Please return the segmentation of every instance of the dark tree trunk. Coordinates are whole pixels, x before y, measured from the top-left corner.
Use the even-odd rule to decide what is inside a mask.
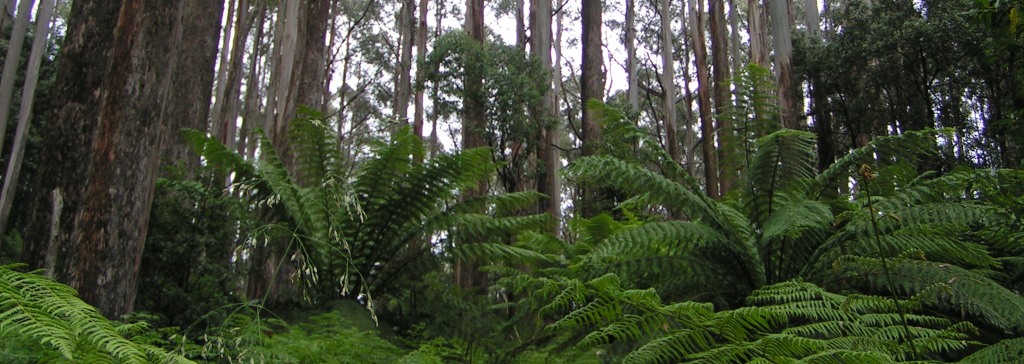
[[[553,232],[557,234],[561,216],[561,191],[558,172],[561,163],[556,145],[559,139],[560,126],[555,108],[555,94],[552,89],[546,87],[543,91],[543,95],[536,111],[540,124],[544,126],[540,136],[538,154],[543,166],[537,179],[537,191],[548,196],[546,200],[541,201],[538,211],[548,213],[552,220]],[[553,74],[551,57],[552,39],[552,17],[551,0],[533,0],[531,6],[531,50],[535,58],[540,60],[542,67],[547,71],[549,75]],[[551,85],[552,79],[548,78],[546,84]]]
[[[601,34],[602,30],[602,5],[601,0],[583,0],[581,5],[582,37],[582,50],[583,54],[581,76],[582,140],[582,152],[584,156],[595,155],[599,153],[602,137],[602,131],[596,115],[588,110],[587,103],[594,100],[599,101],[604,101],[604,86],[605,76],[603,72],[603,54]],[[603,193],[595,189],[593,190],[584,187],[582,193],[583,198],[581,212],[583,217],[592,217],[606,209],[602,201]]]
[[[717,157],[715,146],[714,116],[712,112],[707,55],[704,28],[704,17],[703,0],[689,0],[691,13],[690,17],[696,67],[698,88],[698,102],[701,125],[702,153],[704,161],[704,168],[706,191],[709,196],[716,197],[720,196]]]
[[[177,19],[198,17],[178,12],[189,8],[188,4],[136,0],[132,1],[77,1],[73,6],[58,73],[54,123],[44,131],[48,143],[41,157],[40,192],[32,200],[27,231],[26,261],[35,267],[49,268],[57,279],[76,288],[83,299],[97,307],[106,317],[115,318],[132,311],[138,267],[141,256],[163,143],[169,128],[181,125],[169,119],[200,118],[205,124],[205,113],[190,108],[208,108],[213,58],[209,57],[204,106],[170,104],[195,100],[182,95],[203,92],[181,87],[200,87],[186,76],[173,76],[193,56],[187,51],[166,53],[184,39],[195,45],[202,27],[178,25]],[[212,45],[206,51],[215,51],[219,16],[213,13]],[[198,74],[196,63],[190,63],[189,73]],[[177,43],[172,35],[177,31],[184,32]],[[196,0],[195,6],[210,5]]]

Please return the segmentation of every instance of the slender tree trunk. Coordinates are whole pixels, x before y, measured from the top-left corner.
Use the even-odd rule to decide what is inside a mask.
[[[601,129],[595,115],[588,110],[586,104],[592,100],[603,101],[604,97],[603,48],[601,36],[602,28],[602,5],[600,0],[582,0],[582,35],[583,63],[581,73],[581,94],[583,121],[582,133],[583,155],[592,155],[597,154],[601,140]]]
[[[691,176],[696,176],[697,172],[695,158],[697,141],[695,127],[697,118],[693,112],[692,106],[694,99],[691,91],[690,54],[692,47],[692,43],[688,33],[687,11],[688,7],[684,2],[680,8],[681,29],[679,36],[683,42],[683,71],[684,75],[683,79],[684,85],[685,115],[686,122],[684,134],[685,157],[685,163],[687,171]]]
[[[515,0],[515,7],[514,12],[516,20],[516,45],[517,49],[524,51],[526,50],[527,37],[526,32],[525,7],[525,0]]]
[[[781,122],[783,127],[793,129],[801,128],[801,117],[802,111],[800,99],[799,84],[795,78],[792,61],[792,45],[791,26],[792,20],[790,6],[790,0],[774,1],[769,1],[769,6],[772,34],[772,41],[775,54],[774,60],[776,71],[776,77],[779,87],[779,98],[781,106]]]
[[[2,0],[0,3],[0,30],[5,29],[13,22],[15,16],[15,12],[16,4],[17,0]]]
[[[50,22],[55,8],[55,0],[43,0],[39,5],[36,18],[36,25],[33,42],[26,73],[25,83],[22,89],[21,103],[19,107],[19,118],[12,148],[3,182],[3,186],[0,192],[0,237],[4,237],[12,208],[30,126],[36,88],[42,60],[45,56],[46,45],[50,34]]]
[[[709,75],[705,34],[703,0],[687,0],[690,7],[690,27],[692,35],[696,66],[698,86],[698,101],[701,124],[702,148],[702,154],[704,161],[704,170],[706,189],[707,194],[713,198],[720,196],[717,158],[715,146],[714,118],[711,105],[711,93],[709,87]]]
[[[256,31],[252,38],[254,46],[251,51],[246,79],[246,92],[244,98],[244,115],[239,129],[237,151],[239,155],[251,158],[250,151],[255,152],[255,144],[251,134],[252,125],[259,119],[260,113],[259,90],[262,86],[260,82],[260,61],[262,57],[262,48],[266,17],[266,5],[261,1],[253,13],[258,17],[254,24]]]
[[[557,234],[559,229],[561,214],[561,191],[559,177],[560,158],[556,147],[559,140],[560,128],[555,102],[556,94],[550,87],[545,87],[538,112],[541,123],[544,127],[539,144],[538,153],[543,163],[543,170],[537,180],[537,191],[546,195],[547,199],[541,202],[539,210],[548,213],[552,220],[552,232]],[[553,74],[551,59],[552,37],[552,30],[551,26],[552,14],[551,0],[533,0],[531,6],[532,13],[531,36],[532,43],[531,48],[535,58],[540,60],[542,67],[549,75]],[[546,81],[549,86],[558,81],[550,78]]]
[[[395,88],[394,115],[402,124],[408,124],[408,108],[412,92],[411,70],[416,20],[414,16],[416,8],[415,0],[401,0],[402,5],[399,14],[398,23],[400,44],[399,57],[396,70],[397,76],[397,81]]]
[[[227,89],[227,81],[231,60],[231,55],[229,51],[235,42],[232,42],[232,32],[239,21],[239,17],[236,8],[240,0],[227,0],[228,6],[225,21],[225,27],[222,34],[220,47],[218,48],[219,52],[214,94],[215,98],[211,113],[211,126],[210,130],[213,136],[222,143],[226,143],[225,129],[219,123],[219,118],[226,103],[224,99],[225,93]]]
[[[627,89],[627,103],[633,112],[639,112],[639,89],[637,75],[636,43],[635,16],[635,0],[625,0],[625,44],[627,55],[626,63],[628,88]]]
[[[462,135],[462,149],[468,149],[486,146],[486,123],[484,105],[482,98],[483,78],[482,69],[477,65],[466,64],[465,87]],[[485,41],[484,26],[484,0],[467,0],[464,29],[470,38],[481,43]],[[457,262],[455,273],[458,286],[463,289],[481,289],[486,286],[486,274],[479,271],[475,262],[460,261]],[[463,198],[469,199],[484,195],[488,189],[484,181],[479,187],[463,192]]]
[[[676,99],[675,74],[674,49],[671,25],[671,0],[661,0],[660,4],[661,26],[661,39],[662,75],[661,82],[663,90],[662,105],[667,150],[674,162],[682,163],[682,153],[680,149],[680,143],[677,136]]]
[[[583,55],[581,75],[582,141],[582,152],[584,156],[599,154],[602,137],[602,131],[596,115],[588,110],[587,104],[591,101],[604,101],[604,86],[605,76],[603,72],[603,45],[601,37],[602,27],[602,0],[583,0],[581,7],[582,35],[582,49]],[[603,200],[607,200],[603,192],[596,189],[582,188],[583,199],[581,209],[582,216],[587,218],[595,216],[605,210]]]
[[[741,42],[740,37],[740,29],[738,4],[739,0],[728,0],[730,8],[728,19],[730,28],[730,39],[729,43],[730,47],[730,57],[732,64],[733,75],[739,75],[742,71],[743,65],[742,56],[740,50],[740,46]]]
[[[34,1],[30,0],[22,0],[19,4],[18,12],[11,35],[5,59],[2,77],[0,81],[0,150],[2,150],[11,108],[11,103],[13,95],[19,67],[20,67],[22,50],[30,19],[32,8]]]
[[[717,156],[719,167],[720,194],[727,194],[733,187],[737,179],[736,165],[732,160],[733,154],[731,148],[733,126],[731,120],[727,114],[731,106],[730,73],[731,66],[728,55],[727,33],[724,6],[724,0],[710,0],[710,20],[714,90],[714,96],[717,137]]]
[[[764,18],[759,0],[748,0],[748,29],[750,48],[750,63],[766,68],[768,68],[768,53]]]
[[[417,38],[416,46],[417,52],[417,71],[418,77],[422,77],[426,70],[421,66],[425,59],[427,47],[427,35],[429,31],[428,22],[428,0],[420,0],[419,7],[418,27],[416,32]],[[421,140],[424,138],[423,130],[425,118],[425,91],[421,88],[417,88],[415,95],[415,100],[413,130],[415,136]]]
[[[817,0],[805,0],[804,8],[805,12],[805,19],[808,30],[808,35],[812,37],[820,37],[821,33],[820,28],[820,17]]]

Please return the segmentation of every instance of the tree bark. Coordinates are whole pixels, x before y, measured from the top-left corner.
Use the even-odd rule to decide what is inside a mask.
[[[588,110],[587,103],[594,100],[599,101],[604,101],[604,86],[605,76],[603,72],[603,46],[601,37],[602,27],[602,5],[601,0],[583,0],[581,10],[582,32],[582,49],[583,55],[581,75],[582,143],[582,152],[584,156],[599,154],[602,137],[602,131],[596,115]],[[604,211],[601,201],[605,199],[597,189],[583,188],[582,194],[583,198],[581,209],[582,216],[586,218],[592,217]]]
[[[727,33],[724,6],[724,0],[710,0],[710,24],[711,34],[715,113],[717,123],[717,155],[719,171],[720,194],[727,194],[733,187],[737,179],[736,165],[731,161],[733,154],[730,148],[733,127],[730,119],[727,114],[731,106],[730,73],[731,66],[728,55]]]
[[[394,116],[398,121],[404,125],[409,123],[408,116],[408,108],[412,92],[411,69],[412,71],[412,54],[414,42],[415,28],[416,20],[414,16],[416,9],[416,5],[415,0],[401,0],[402,5],[398,17],[398,23],[400,44],[399,57],[397,64],[396,77],[397,82],[395,86]]]
[[[22,0],[19,4],[18,10],[8,47],[4,64],[2,79],[0,82],[0,150],[2,150],[3,145],[6,135],[7,124],[10,116],[11,104],[18,72],[21,62],[21,57],[24,40],[27,32],[32,8],[34,1],[30,0]]]
[[[776,77],[779,87],[779,98],[781,106],[781,123],[783,127],[793,129],[801,128],[801,117],[802,111],[800,99],[799,85],[795,78],[792,61],[792,44],[791,27],[792,19],[790,7],[790,0],[771,0],[769,6],[772,34],[772,41],[775,55],[774,60],[776,71]]]
[[[662,105],[667,150],[673,161],[682,163],[682,154],[677,134],[676,99],[674,49],[671,27],[671,0],[661,0],[660,4],[661,26],[661,39],[662,75],[661,82],[663,90]]]
[[[764,18],[761,5],[759,0],[748,0],[748,30],[750,46],[750,63],[766,68],[768,67],[768,53]]]
[[[164,125],[169,129],[162,144],[164,150],[162,163],[166,165],[183,164],[187,176],[193,176],[199,168],[199,159],[179,131],[185,128],[207,131],[213,88],[214,70],[216,62],[224,3],[220,1],[198,0],[181,0],[174,2],[163,0],[149,0],[146,5],[157,3],[172,3],[169,14],[161,14],[146,9],[147,19],[154,17],[170,17],[172,32],[169,36],[169,47],[164,47],[164,40],[155,38],[146,46],[159,57],[168,58],[166,50],[170,50],[171,60],[161,82],[161,89],[157,106],[160,125]],[[154,27],[147,22],[146,28]]]
[[[546,195],[547,199],[541,201],[539,211],[548,213],[552,220],[552,232],[558,234],[561,216],[561,191],[559,177],[559,171],[561,162],[556,145],[559,141],[560,127],[558,116],[555,111],[556,105],[555,99],[557,96],[551,87],[544,87],[538,114],[543,126],[538,151],[544,167],[537,179],[537,191]],[[552,17],[551,0],[533,0],[531,6],[532,13],[531,36],[532,43],[531,48],[535,58],[540,60],[542,68],[550,75],[554,74],[552,67],[551,53],[552,43]],[[553,77],[549,76],[547,80],[547,86],[552,85]]]
[[[426,72],[420,65],[425,61],[427,45],[427,35],[429,31],[428,22],[428,0],[420,0],[419,7],[418,27],[416,32],[417,38],[416,44],[417,54],[417,74],[421,77]],[[421,88],[417,88],[415,95],[415,99],[413,129],[414,135],[422,141],[424,137],[423,131],[425,119],[425,91]]]
[[[717,157],[715,147],[714,119],[711,104],[711,93],[709,87],[709,75],[705,36],[704,31],[704,17],[703,0],[687,0],[690,7],[690,15],[691,29],[696,66],[697,78],[699,114],[701,122],[702,154],[704,161],[704,170],[706,189],[707,194],[714,198],[720,196]]]
[[[486,118],[482,93],[483,85],[483,76],[480,65],[466,64],[465,93],[463,97],[463,105],[462,146],[463,150],[486,146]],[[467,0],[464,29],[468,36],[475,41],[481,43],[485,41],[484,26],[484,0]],[[465,289],[481,289],[486,286],[486,274],[479,271],[478,267],[475,262],[461,261],[457,261],[455,274],[458,287]],[[487,189],[486,182],[482,182],[478,187],[465,191],[462,196],[466,200],[486,194]]]
[[[19,118],[12,148],[0,193],[0,237],[5,236],[16,191],[29,130],[34,102],[35,92],[38,81],[41,64],[45,54],[46,46],[50,33],[50,23],[55,5],[55,0],[43,0],[39,5],[36,18],[36,25],[33,42],[27,68],[25,83],[22,89],[21,103],[19,107]]]
[[[625,0],[625,45],[627,54],[626,56],[627,80],[628,84],[627,91],[627,104],[633,112],[639,112],[639,89],[637,75],[636,43],[635,16],[635,0]]]
[[[605,77],[603,70],[603,54],[601,34],[602,30],[602,5],[600,0],[582,0],[582,41],[583,63],[581,73],[581,92],[583,129],[582,133],[583,155],[592,155],[597,154],[602,137],[601,129],[595,115],[588,110],[586,104],[592,100],[603,101],[604,97],[603,93]]]

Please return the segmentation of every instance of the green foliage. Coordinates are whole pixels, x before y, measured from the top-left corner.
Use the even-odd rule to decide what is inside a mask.
[[[158,180],[149,222],[150,226],[140,268],[138,292],[135,309],[159,315],[161,319],[156,322],[159,326],[188,326],[201,319],[218,321],[225,317],[215,315],[225,311],[218,309],[238,303],[243,299],[234,294],[239,275],[232,263],[240,232],[245,233],[253,220],[234,197],[223,194],[223,179],[205,168],[196,180],[187,180],[177,177]]]
[[[19,272],[16,266],[0,266],[0,338],[11,339],[16,349],[19,345],[31,351],[18,353],[5,350],[3,354],[13,360],[36,361],[58,361],[63,360],[96,363],[186,363],[190,361],[155,347],[134,341],[129,338],[149,329],[144,323],[124,325],[108,321],[93,307],[80,300],[74,290],[49,278],[35,274]]]

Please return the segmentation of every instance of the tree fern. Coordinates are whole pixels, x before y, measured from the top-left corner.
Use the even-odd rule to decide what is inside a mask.
[[[44,348],[55,352],[65,359],[74,361],[140,363],[158,362],[163,363],[189,363],[186,359],[151,346],[134,342],[123,335],[127,333],[136,332],[145,328],[137,325],[116,326],[106,319],[93,307],[80,300],[74,290],[49,278],[35,274],[18,272],[15,265],[0,266],[0,336],[14,335],[28,337],[42,344]],[[33,353],[42,357],[46,353]]]

